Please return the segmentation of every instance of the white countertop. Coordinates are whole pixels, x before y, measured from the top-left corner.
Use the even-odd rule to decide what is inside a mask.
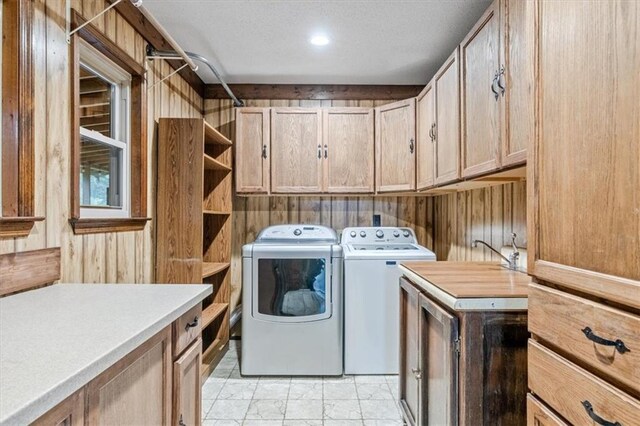
[[[28,424],[67,398],[128,353],[162,330],[212,292],[211,286],[189,284],[185,285],[99,284],[59,284],[0,299],[0,425]]]

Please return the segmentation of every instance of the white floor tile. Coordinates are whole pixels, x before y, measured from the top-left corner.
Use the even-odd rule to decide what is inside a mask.
[[[282,421],[284,417],[287,400],[285,399],[276,399],[272,400],[266,399],[263,400],[259,399],[253,399],[250,404],[245,418],[248,420],[278,420]]]
[[[284,426],[323,426],[323,421],[321,420],[305,420],[298,419],[294,420],[284,420],[283,425]]]
[[[324,426],[362,426],[363,424],[362,420],[325,420],[324,422]]]
[[[261,379],[258,383],[253,396],[253,399],[281,399],[286,400],[288,397],[290,385],[288,382],[263,382]]]
[[[358,398],[362,400],[392,400],[393,396],[387,383],[357,383],[357,390]]]
[[[358,383],[386,383],[387,381],[386,377],[383,375],[359,375],[355,376],[355,382]]]
[[[355,376],[350,375],[346,375],[344,376],[328,376],[323,378],[323,381],[327,383],[353,383],[355,380]]]
[[[219,381],[209,379],[202,385],[202,400],[215,400],[223,387],[226,381],[223,379]]]
[[[323,382],[296,383],[292,382],[290,386],[288,400],[319,400],[323,399]]]
[[[240,420],[228,420],[208,419],[204,419],[202,422],[202,426],[237,426],[242,425],[242,421]]]
[[[362,419],[359,401],[357,400],[327,400],[325,399],[323,407],[324,407],[324,420],[339,420]]]
[[[323,386],[323,395],[324,399],[337,400],[358,399],[358,395],[356,391],[356,387],[354,383],[342,382],[339,383],[325,382]]]
[[[251,401],[249,400],[216,400],[207,415],[207,419],[236,420],[244,419]]]
[[[294,420],[298,419],[305,420],[313,420],[322,419],[323,413],[323,406],[321,400],[289,400],[287,404],[285,415],[285,420]]]
[[[403,426],[404,422],[401,420],[364,420],[364,426]]]
[[[362,411],[363,419],[380,420],[401,420],[401,415],[395,401],[391,400],[361,400],[360,404]]]
[[[244,426],[282,426],[283,423],[282,420],[253,420],[249,419],[251,420],[246,420],[241,424]]]
[[[218,395],[217,400],[250,400],[252,399],[257,386],[257,382],[247,382],[241,383],[231,382],[227,381],[223,387]]]

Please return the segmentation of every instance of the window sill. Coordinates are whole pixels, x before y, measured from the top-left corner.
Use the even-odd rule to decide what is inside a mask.
[[[35,222],[44,220],[44,217],[0,217],[0,239],[7,238],[25,237],[29,235],[35,223]]]
[[[102,233],[117,232],[138,231],[143,230],[150,219],[145,217],[139,218],[77,218],[69,220],[75,235]]]

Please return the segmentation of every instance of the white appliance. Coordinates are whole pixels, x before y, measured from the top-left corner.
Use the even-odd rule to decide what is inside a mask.
[[[360,227],[344,229],[341,241],[344,250],[345,324],[345,343],[344,370],[345,374],[399,374],[399,279],[402,274],[398,266],[403,261],[417,260],[436,261],[436,255],[418,244],[413,230],[409,228],[383,227]]]
[[[342,302],[343,252],[334,230],[324,226],[296,225],[281,225],[269,227],[260,232],[255,242],[243,247],[242,355],[241,360],[241,375],[341,375],[343,371],[343,307]]]

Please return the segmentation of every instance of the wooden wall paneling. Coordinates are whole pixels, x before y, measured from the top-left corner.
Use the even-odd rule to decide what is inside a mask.
[[[32,289],[51,283],[60,279],[60,248],[50,248],[26,252],[5,254],[0,256],[0,275],[3,279],[0,282],[0,297],[13,293]]]
[[[487,203],[490,207],[490,244],[497,249],[504,245],[504,240],[510,228],[511,219],[509,216],[509,224],[505,223],[505,214],[503,193],[509,186],[494,186],[489,188],[491,200]],[[501,259],[494,253],[490,252],[487,260],[500,261]]]
[[[82,236],[83,247],[85,247],[83,259],[83,275],[82,282],[89,283],[102,283],[106,282],[106,269],[105,271],[106,257],[105,247],[106,241],[105,234],[88,234]]]

